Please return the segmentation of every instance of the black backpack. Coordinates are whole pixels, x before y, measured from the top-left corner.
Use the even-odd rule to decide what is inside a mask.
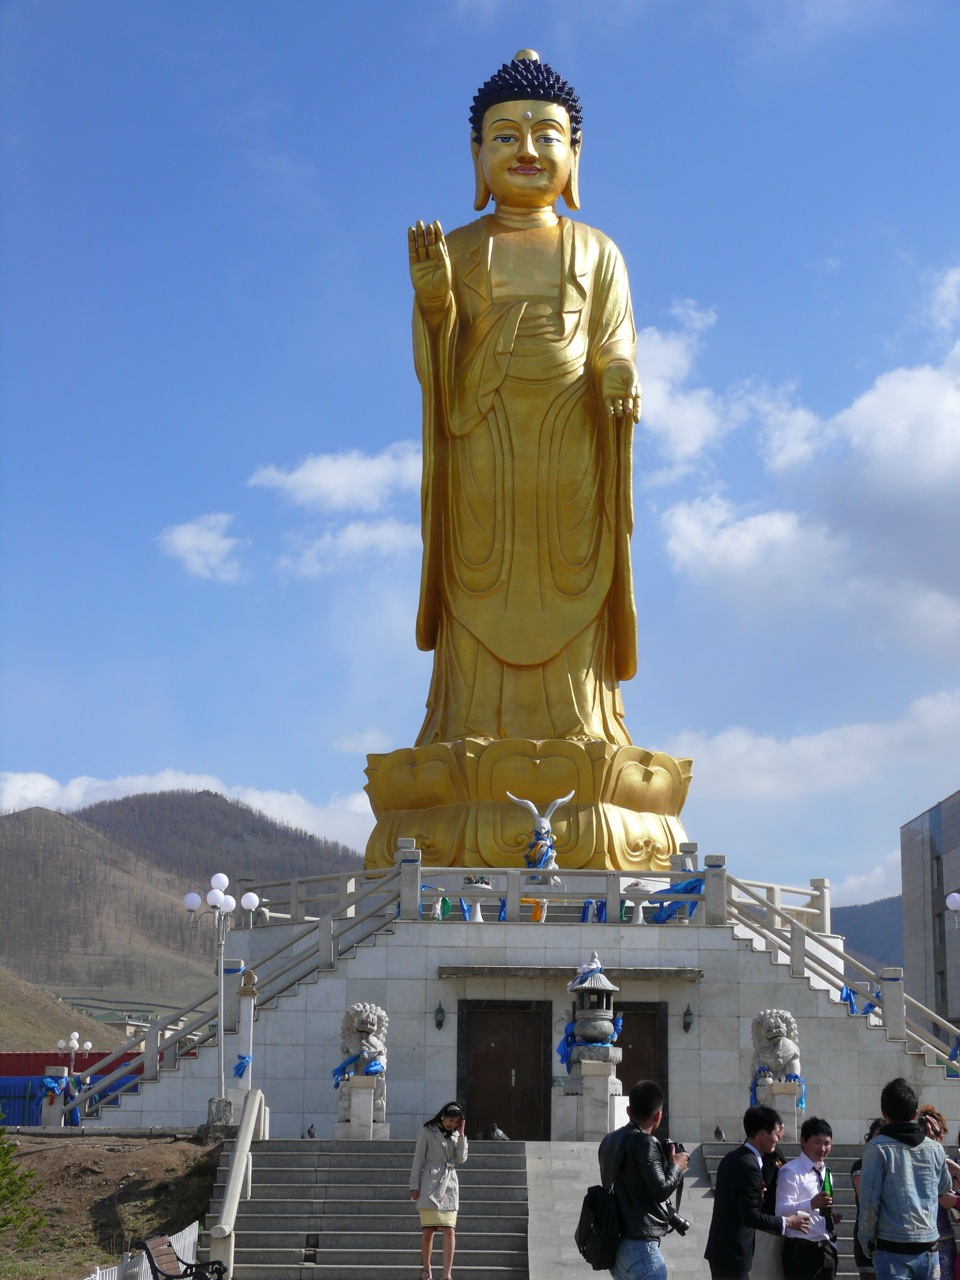
[[[594,1270],[613,1270],[619,1246],[620,1232],[614,1190],[615,1181],[623,1161],[624,1147],[622,1131],[617,1131],[617,1144],[614,1157],[614,1178],[609,1187],[598,1185],[589,1187],[584,1197],[579,1220],[574,1236],[580,1254]]]
[[[619,1245],[620,1235],[616,1204],[612,1186],[608,1190],[600,1185],[590,1186],[585,1194],[578,1224],[575,1233],[575,1241],[581,1255],[594,1270],[613,1270]]]

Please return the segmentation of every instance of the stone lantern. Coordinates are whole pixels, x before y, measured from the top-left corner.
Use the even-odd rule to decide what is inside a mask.
[[[575,1040],[584,1045],[607,1045],[614,1036],[612,993],[620,990],[603,975],[597,951],[593,951],[590,962],[566,988],[575,995],[573,1014]]]
[[[612,994],[619,989],[604,976],[598,954],[595,950],[588,964],[581,966],[577,975],[567,988],[575,997],[573,1012],[574,1042],[570,1054],[571,1073],[566,1092],[577,1095],[576,1141],[598,1141],[615,1126],[614,1098],[620,1095],[621,1087],[615,1073],[623,1052],[611,1043],[615,1033]]]

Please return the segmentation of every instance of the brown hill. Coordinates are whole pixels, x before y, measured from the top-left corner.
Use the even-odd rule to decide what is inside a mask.
[[[97,1051],[109,1052],[123,1042],[119,1032],[87,1017],[55,997],[24,981],[5,968],[0,968],[0,1051],[51,1051],[60,1039],[68,1040],[72,1031],[78,1031],[81,1043],[89,1040]]]
[[[240,877],[262,880],[356,870],[362,865],[361,856],[354,850],[274,820],[244,804],[209,791],[175,790],[131,796],[91,805],[73,815],[101,832],[107,838],[199,888],[218,870]]]
[[[0,962],[20,977],[66,997],[102,995],[126,1004],[186,1003],[212,984],[212,930],[192,930],[182,903],[183,883],[109,840],[79,819],[38,807],[0,817],[0,857],[7,900],[16,909],[7,911],[0,935]]]
[[[181,902],[185,891],[205,889],[213,872],[224,871],[241,890],[243,880],[266,880],[358,869],[363,863],[356,851],[274,821],[243,804],[209,792],[170,791],[99,803],[69,815],[38,808],[0,817],[0,858],[8,902],[15,904],[0,931],[0,961],[24,979],[89,1006],[144,1010],[181,1007],[213,984],[213,937],[207,921],[192,929]]]

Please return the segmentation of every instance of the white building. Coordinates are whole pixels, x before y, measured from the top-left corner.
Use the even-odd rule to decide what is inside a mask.
[[[387,1118],[392,1138],[407,1138],[448,1099],[464,1099],[471,1134],[495,1122],[513,1139],[569,1141],[585,1136],[576,1083],[555,1053],[571,1015],[570,979],[595,949],[615,986],[614,1008],[623,1014],[621,1079],[626,1091],[637,1078],[655,1076],[666,1090],[670,1137],[689,1143],[712,1139],[716,1125],[737,1136],[753,1076],[753,1020],[763,1009],[784,1009],[796,1018],[807,1113],[830,1117],[837,1142],[858,1142],[886,1079],[906,1075],[925,1101],[952,1115],[957,1080],[948,1077],[942,1040],[952,1043],[957,1031],[904,995],[901,970],[866,971],[844,992],[842,940],[831,934],[828,881],[795,888],[734,880],[720,858],[707,858],[703,872],[682,868],[629,888],[619,873],[563,872],[560,888],[531,884],[526,872],[488,870],[490,886],[464,886],[464,869],[421,868],[417,854],[402,850],[403,862],[391,872],[254,887],[268,903],[254,925],[228,934],[226,955],[244,962],[247,974],[227,974],[224,1049],[226,1078],[237,1101],[251,1083],[266,1094],[272,1137],[332,1136],[338,1105],[331,1072],[341,1060],[341,1024],[346,1009],[357,1001],[378,1004],[388,1012]],[[86,1122],[127,1126],[197,1126],[207,1119],[208,1100],[218,1095],[215,992],[189,1010],[183,1031],[152,1030],[143,1046],[144,1083]],[[664,896],[683,905],[669,923],[651,922],[652,905],[640,906],[659,885],[701,877],[703,886],[681,901],[670,888]],[[484,922],[463,920],[459,897],[481,908]],[[256,1000],[238,997],[238,986],[256,973]],[[445,896],[453,907],[448,919],[433,919],[434,904]],[[231,1068],[249,1054],[249,1067],[235,1080]],[[870,997],[879,1007],[867,1016],[858,1011]]]

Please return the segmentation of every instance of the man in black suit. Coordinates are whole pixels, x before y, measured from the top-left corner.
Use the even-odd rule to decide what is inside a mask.
[[[744,1113],[743,1122],[746,1139],[744,1143],[721,1160],[717,1173],[714,1205],[705,1256],[709,1264],[712,1280],[746,1280],[752,1267],[756,1229],[782,1236],[786,1228],[803,1232],[807,1229],[808,1217],[800,1212],[783,1218],[763,1212],[762,1201],[764,1188],[761,1170],[765,1158],[773,1154],[783,1133],[783,1122],[775,1109],[765,1106],[752,1106]]]

